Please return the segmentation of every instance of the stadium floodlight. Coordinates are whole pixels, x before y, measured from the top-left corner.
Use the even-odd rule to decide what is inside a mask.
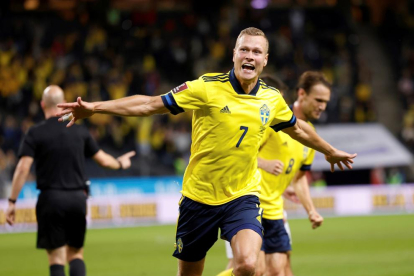
[[[263,9],[267,7],[269,3],[269,0],[252,0],[251,2],[251,6],[255,9]]]

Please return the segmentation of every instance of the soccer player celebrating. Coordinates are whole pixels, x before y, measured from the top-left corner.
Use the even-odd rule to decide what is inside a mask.
[[[260,200],[263,211],[263,221],[264,233],[262,249],[259,254],[259,258],[256,276],[266,275],[287,276],[293,275],[290,266],[289,254],[291,250],[291,243],[289,234],[284,224],[283,203],[283,194],[288,186],[292,184],[300,201],[306,210],[313,229],[319,227],[324,220],[316,211],[310,196],[306,173],[311,167],[315,151],[292,139],[284,133],[266,130],[259,153],[258,166],[262,175]],[[330,99],[330,84],[322,73],[309,71],[301,75],[297,87],[298,98],[292,106],[293,112],[296,117],[305,121],[313,127],[310,121],[319,119],[327,104]],[[223,271],[219,276],[231,275],[231,270]],[[231,260],[231,254],[226,243],[227,257]],[[273,81],[262,78],[269,84]],[[230,260],[228,267],[232,265]]]
[[[134,151],[124,154],[116,159],[99,148],[89,133],[87,129],[81,126],[75,126],[74,130],[70,131],[57,121],[55,115],[59,110],[55,105],[64,102],[64,94],[62,89],[54,84],[46,88],[43,93],[41,104],[46,120],[30,128],[23,141],[19,150],[19,161],[14,174],[8,208],[6,212],[6,219],[8,224],[13,225],[15,221],[15,207],[18,195],[24,184],[32,164],[35,163],[37,188],[41,191],[36,206],[36,215],[38,224],[37,239],[37,248],[46,249],[49,262],[50,276],[65,276],[64,265],[69,263],[69,272],[71,276],[86,276],[86,268],[83,259],[83,248],[86,230],[86,179],[84,170],[85,164],[85,157],[90,157],[102,167],[115,170],[129,168],[131,164],[130,158],[135,155]]]
[[[307,123],[295,117],[278,91],[259,81],[259,76],[268,60],[268,40],[261,30],[254,28],[247,28],[240,33],[233,51],[234,68],[230,72],[223,74],[216,73],[206,74],[196,80],[186,82],[164,95],[152,97],[138,95],[110,101],[88,103],[78,98],[77,102],[57,105],[65,109],[58,116],[70,116],[69,128],[77,120],[101,113],[125,116],[146,116],[170,112],[176,114],[187,111],[193,111],[191,157],[183,179],[182,197],[179,203],[179,216],[176,237],[176,247],[173,255],[178,258],[178,276],[193,276],[202,275],[206,253],[216,241],[220,229],[222,238],[231,242],[234,255],[234,276],[254,276],[257,258],[262,242],[261,208],[259,206],[260,173],[257,169],[257,154],[266,129],[270,127],[277,131],[282,130],[300,142],[323,153],[333,169],[335,164],[342,170],[346,167],[351,168],[356,154],[349,154],[333,147],[317,135]]]

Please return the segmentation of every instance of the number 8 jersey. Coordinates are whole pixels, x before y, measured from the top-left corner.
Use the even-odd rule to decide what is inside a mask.
[[[271,127],[277,131],[295,125],[296,118],[277,89],[267,86],[260,79],[250,93],[246,94],[237,80],[233,70],[226,74],[219,74],[215,73],[203,75],[199,79],[186,82],[162,96],[163,104],[174,114],[193,110],[191,157],[185,172],[183,182],[182,194],[195,201],[210,205],[220,205],[245,195],[259,195],[261,176],[257,168],[257,156],[266,128]]]
[[[284,165],[283,172],[276,176],[261,169],[259,169],[262,175],[260,186],[262,188],[260,196],[261,207],[263,208],[263,218],[274,220],[283,219],[283,193],[290,184],[299,170],[304,171],[310,170],[314,158],[315,152],[314,150],[303,145],[299,142],[293,139],[288,135],[282,132],[277,133],[271,130],[266,130],[259,153],[259,157],[268,160],[274,160],[276,159],[282,161]],[[313,126],[309,121],[308,123],[313,127]]]

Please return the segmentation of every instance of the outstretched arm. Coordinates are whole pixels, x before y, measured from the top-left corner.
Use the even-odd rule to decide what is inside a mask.
[[[33,162],[33,158],[29,156],[24,156],[20,158],[17,166],[13,176],[11,192],[10,199],[12,200],[16,200],[25,182],[31,166]],[[8,208],[6,212],[6,220],[8,224],[13,225],[15,220],[15,203],[9,201]]]
[[[313,230],[314,229],[322,225],[323,218],[316,210],[310,195],[309,187],[305,171],[299,171],[295,176],[292,182],[295,192],[301,203],[305,209],[308,214],[308,217],[312,225]]]
[[[109,101],[95,102],[88,102],[82,101],[81,97],[77,97],[77,102],[69,103],[63,103],[56,105],[63,110],[55,115],[61,117],[59,121],[63,122],[64,121],[70,120],[66,127],[72,126],[77,120],[89,117],[96,113],[107,114],[122,116],[137,116],[142,117],[157,114],[163,114],[170,111],[164,106],[161,96],[152,97],[140,95],[136,95],[132,96]]]
[[[333,173],[335,164],[342,170],[344,169],[343,165],[352,170],[353,159],[358,155],[356,154],[350,154],[343,151],[337,149],[332,146],[324,140],[315,132],[311,126],[302,120],[298,119],[295,125],[291,127],[281,130],[286,133],[292,138],[298,141],[304,145],[314,149],[324,154],[326,159],[331,165],[331,170]]]

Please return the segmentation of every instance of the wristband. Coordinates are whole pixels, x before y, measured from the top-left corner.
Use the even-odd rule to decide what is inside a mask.
[[[70,113],[68,114],[67,114],[63,116],[62,115],[62,120],[63,122],[67,121],[71,121],[73,119],[73,115],[74,114]]]
[[[16,203],[17,199],[8,198],[8,201],[14,204]]]
[[[120,166],[118,170],[123,170],[123,167],[121,161],[117,159],[118,162]]]

